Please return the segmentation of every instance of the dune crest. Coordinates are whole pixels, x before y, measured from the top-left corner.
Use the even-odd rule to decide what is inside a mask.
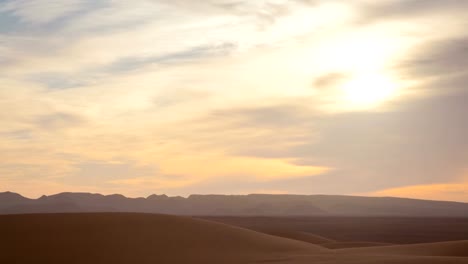
[[[432,243],[427,243],[404,245],[396,245],[386,246],[367,248],[359,248],[347,249],[339,250],[342,252],[363,254],[361,253],[370,254],[397,255],[429,256],[443,256],[464,257],[468,257],[468,239],[463,241],[452,241]]]

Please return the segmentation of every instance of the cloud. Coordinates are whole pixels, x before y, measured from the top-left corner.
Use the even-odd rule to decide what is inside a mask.
[[[453,39],[445,39],[431,42],[420,45],[416,48],[410,59],[405,60],[399,67],[405,75],[415,78],[419,77],[428,78],[441,77],[445,75],[451,75],[468,72],[468,56],[464,56],[468,53],[468,36],[463,36]]]
[[[63,183],[70,184],[97,186],[108,186],[117,181],[125,180],[129,178],[141,178],[150,177],[154,178],[161,177],[157,167],[145,165],[139,165],[134,162],[129,161],[125,162],[116,162],[90,161],[85,162],[80,162],[73,165],[73,172],[62,178]]]
[[[205,13],[229,15],[248,17],[252,17],[256,18],[256,21],[261,28],[273,24],[277,19],[289,14],[291,5],[295,3],[287,3],[283,1],[268,0],[266,1],[243,1],[221,0],[204,1],[203,3],[194,3],[190,1],[182,0],[177,1],[163,1],[169,5],[173,5],[178,8],[183,8],[190,11],[198,13]],[[298,1],[301,3],[306,1]]]
[[[325,15],[312,19],[309,13],[318,14],[331,12],[333,8],[312,7],[308,4],[305,11],[302,4],[273,1],[254,2],[250,1],[191,3],[187,1],[142,1],[133,2],[121,1],[86,3],[81,11],[73,15],[67,14],[66,20],[53,27],[40,26],[33,30],[23,27],[15,28],[15,40],[7,42],[7,58],[12,59],[6,71],[24,75],[28,78],[37,77],[55,88],[63,82],[65,87],[86,83],[96,75],[92,73],[106,67],[118,69],[128,69],[155,62],[184,62],[188,56],[208,52],[223,55],[230,51],[244,51],[260,47],[264,48],[277,46],[282,42],[291,42],[312,32],[316,27],[323,26],[327,23]],[[259,29],[258,24],[265,20],[278,20],[265,29]],[[46,8],[56,2],[40,0],[43,4],[36,1],[39,6]],[[11,1],[9,5],[20,6],[33,1],[17,2]],[[310,25],[310,27],[294,27],[298,22]],[[292,9],[284,13],[276,9]],[[63,80],[74,75],[73,81]],[[0,35],[0,42],[7,37]],[[7,14],[12,14],[9,7]],[[273,18],[264,19],[265,16]]]
[[[361,19],[367,20],[369,22],[374,22],[377,20],[383,21],[393,19],[399,19],[420,17],[426,15],[431,15],[443,13],[447,14],[460,12],[463,13],[464,8],[468,7],[468,5],[465,1],[453,0],[440,1],[436,0],[392,0],[388,1],[378,1],[380,2],[372,1],[372,4],[365,3],[360,6],[361,14]]]
[[[336,86],[337,84],[341,84],[344,81],[349,78],[349,75],[341,72],[332,72],[334,73],[329,73],[319,76],[314,80],[313,85],[315,87],[319,89],[325,89]]]
[[[7,138],[11,140],[26,140],[31,138],[32,137],[31,132],[30,130],[14,130],[12,131],[4,132],[0,132],[0,136]]]
[[[0,6],[0,12],[10,12],[14,15],[18,17],[22,22],[36,24],[45,24],[66,16],[83,8],[84,8],[86,2],[82,0],[57,1],[41,0],[35,0],[31,1],[27,0],[8,0]]]
[[[467,160],[465,137],[468,132],[466,117],[467,84],[466,34],[457,27],[447,26],[465,21],[455,9],[455,1],[387,1],[383,2],[307,1],[135,1],[59,2],[41,1],[6,1],[2,6],[2,20],[16,25],[0,34],[0,110],[0,150],[5,154],[0,164],[1,185],[33,192],[25,186],[29,177],[36,184],[43,180],[45,190],[81,188],[101,192],[146,193],[171,191],[174,195],[211,191],[242,193],[258,190],[279,190],[294,193],[365,193],[402,187],[453,182]],[[394,97],[368,108],[348,107],[338,86],[358,78],[367,79],[372,73],[394,82],[399,87]],[[366,18],[368,23],[353,23],[357,17]],[[329,104],[340,105],[333,111],[326,109]]]
[[[38,118],[36,122],[37,122],[38,126],[45,130],[54,130],[61,129],[82,124],[84,122],[82,118],[76,115],[66,113],[62,113],[58,112],[60,113],[48,114],[50,115],[41,116]]]
[[[384,190],[379,191],[367,194],[367,195],[378,196],[383,196],[404,197],[421,199],[434,200],[444,200],[453,201],[468,202],[468,183],[449,183],[445,184],[437,184],[423,185],[407,186],[403,187]]]
[[[226,43],[224,44],[207,46],[200,46],[176,52],[161,55],[149,56],[136,56],[119,58],[104,65],[96,65],[81,69],[80,71],[71,73],[67,72],[42,72],[38,71],[25,78],[26,80],[41,84],[51,89],[65,89],[83,87],[89,86],[100,82],[104,82],[107,78],[115,76],[117,74],[128,74],[134,71],[142,70],[151,66],[166,67],[174,65],[180,65],[194,62],[205,59],[214,58],[220,56],[227,56],[236,49],[235,44]]]
[[[324,165],[340,168],[342,172],[336,170],[335,177],[327,176],[331,183],[340,179],[351,182],[353,178],[362,179],[359,185],[353,185],[353,188],[385,188],[385,186],[399,186],[439,182],[456,177],[465,167],[465,162],[468,157],[467,146],[462,135],[468,132],[468,124],[463,117],[468,108],[463,102],[468,96],[466,92],[409,101],[405,104],[401,103],[392,111],[377,113],[349,113],[339,114],[325,120],[319,125],[320,139],[319,144],[312,144],[303,147],[298,150],[318,158]]]
[[[207,45],[199,46],[176,52],[166,54],[162,55],[145,57],[133,57],[123,58],[111,64],[104,68],[110,73],[116,73],[133,70],[146,65],[151,64],[161,64],[159,65],[168,64],[181,63],[188,62],[199,59],[203,59],[208,57],[219,56],[226,56],[232,51],[236,49],[236,45],[233,43],[222,43],[224,44],[212,45]]]
[[[238,157],[234,156],[208,155],[204,154],[199,156],[185,156],[178,158],[175,157],[169,158],[160,164],[161,171],[167,174],[186,175],[196,175],[192,177],[202,180],[210,179],[218,177],[251,178],[260,181],[265,181],[288,178],[297,178],[318,175],[328,171],[326,167],[303,165],[296,165],[285,160],[269,158]]]
[[[294,104],[290,102],[283,102],[283,104],[275,105],[267,105],[262,107],[248,106],[215,110],[198,118],[184,121],[180,124],[181,130],[168,135],[168,139],[181,140],[188,143],[197,151],[203,151],[203,149],[212,149],[221,152],[226,152],[231,155],[245,157],[269,159],[295,158],[286,154],[293,147],[309,142],[314,139],[315,119],[319,117],[319,113],[301,104]],[[317,167],[322,164],[313,164]]]
[[[65,74],[58,72],[38,72],[40,73],[35,73],[31,76],[26,79],[36,83],[40,83],[47,87],[51,89],[64,89],[77,87],[84,86],[91,83],[89,75],[87,78],[80,77],[78,74],[73,75],[69,74]]]
[[[468,158],[468,145],[464,143],[464,135],[468,133],[468,123],[464,117],[468,109],[465,103],[468,97],[465,92],[402,102],[394,106],[393,110],[377,112],[354,112],[327,114],[318,113],[297,102],[295,105],[285,103],[265,108],[232,109],[221,112],[219,119],[209,117],[201,123],[206,125],[210,120],[218,125],[214,128],[203,132],[191,129],[195,133],[190,139],[195,142],[205,139],[207,145],[222,141],[225,150],[234,155],[287,159],[297,164],[314,166],[318,165],[334,169],[317,177],[286,180],[279,179],[276,186],[273,182],[270,187],[287,186],[299,193],[316,192],[334,193],[339,192],[351,193],[368,191],[399,186],[441,182],[456,177],[466,166],[465,162]],[[198,139],[197,135],[206,135]]]

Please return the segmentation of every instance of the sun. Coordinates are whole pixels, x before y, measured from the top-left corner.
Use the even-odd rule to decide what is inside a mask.
[[[366,74],[356,76],[345,82],[339,87],[342,99],[349,108],[358,109],[365,109],[374,107],[392,98],[395,94],[397,85],[388,77],[384,75],[376,73]]]

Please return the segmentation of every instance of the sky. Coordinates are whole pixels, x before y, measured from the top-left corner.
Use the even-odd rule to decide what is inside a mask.
[[[14,191],[29,197],[65,192],[119,193],[132,197],[164,193],[169,195],[274,193],[279,194],[336,194],[405,197],[468,202],[468,0],[327,0],[210,0],[202,1],[180,0],[0,0],[0,191]]]

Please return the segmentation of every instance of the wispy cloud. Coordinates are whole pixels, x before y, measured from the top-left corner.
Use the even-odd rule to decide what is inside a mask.
[[[455,201],[468,202],[468,183],[462,183],[431,184],[427,185],[405,186],[405,187],[383,190],[367,194],[368,195],[383,196],[404,197],[420,199],[437,200]]]
[[[21,22],[30,23],[37,23],[42,24],[51,22],[66,16],[85,7],[86,1],[82,0],[57,1],[41,0],[8,0],[1,3],[0,12],[10,13],[19,18]]]

